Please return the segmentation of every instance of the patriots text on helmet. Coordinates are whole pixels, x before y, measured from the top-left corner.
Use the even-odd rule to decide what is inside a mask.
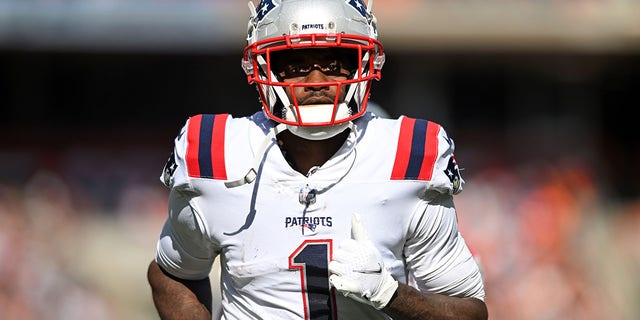
[[[325,30],[324,29],[324,24],[318,23],[314,24],[304,24],[301,26],[302,30],[315,29]]]

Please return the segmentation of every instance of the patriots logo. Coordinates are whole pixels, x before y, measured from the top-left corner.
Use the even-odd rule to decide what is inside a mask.
[[[306,228],[307,228],[313,232],[315,231],[317,226],[316,224],[308,223],[302,225],[303,229]],[[304,229],[303,232],[304,234]]]
[[[453,192],[455,193],[459,191],[461,184],[461,178],[458,165],[456,161],[454,156],[452,155],[449,160],[447,168],[444,171],[453,185]]]
[[[171,152],[163,171],[163,181],[166,186],[170,186],[172,184],[172,180],[174,173],[177,168],[177,165],[175,160],[175,156],[174,152]]]
[[[263,20],[266,15],[275,8],[276,8],[276,5],[273,0],[262,0],[259,5],[258,9],[257,10],[257,20],[258,22]]]
[[[367,11],[366,12],[366,7],[363,2],[362,0],[347,0],[347,3],[353,7],[355,9],[364,17],[366,17]]]

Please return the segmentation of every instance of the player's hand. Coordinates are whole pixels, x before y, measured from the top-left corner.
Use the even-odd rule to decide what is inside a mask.
[[[331,285],[344,295],[357,301],[371,305],[377,309],[382,309],[387,305],[397,289],[398,283],[385,268],[381,255],[372,242],[370,241],[358,214],[354,213],[352,217],[352,235],[353,239],[349,239],[339,244],[333,258],[328,267],[332,274],[329,279]]]

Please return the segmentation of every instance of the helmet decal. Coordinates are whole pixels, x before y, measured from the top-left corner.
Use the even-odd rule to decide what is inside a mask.
[[[363,2],[362,0],[347,0],[346,2],[359,12],[363,17],[366,17],[367,15],[366,7]]]
[[[271,11],[276,8],[276,5],[273,0],[262,0],[259,5],[259,6],[257,10],[257,22],[258,22],[262,21],[265,16]]]

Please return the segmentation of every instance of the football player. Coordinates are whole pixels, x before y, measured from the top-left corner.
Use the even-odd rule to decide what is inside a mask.
[[[257,8],[252,4],[242,65],[249,83],[256,86],[263,110],[248,117],[235,118],[228,114],[203,114],[190,117],[175,140],[175,147],[160,179],[170,190],[168,216],[158,242],[156,256],[147,270],[155,305],[162,319],[210,319],[212,307],[211,286],[208,276],[216,256],[220,258],[221,319],[487,319],[482,276],[458,228],[453,196],[462,191],[464,183],[454,158],[454,143],[438,123],[404,116],[386,120],[366,111],[372,80],[379,80],[386,55],[377,37],[377,20],[361,0],[262,0]]]

